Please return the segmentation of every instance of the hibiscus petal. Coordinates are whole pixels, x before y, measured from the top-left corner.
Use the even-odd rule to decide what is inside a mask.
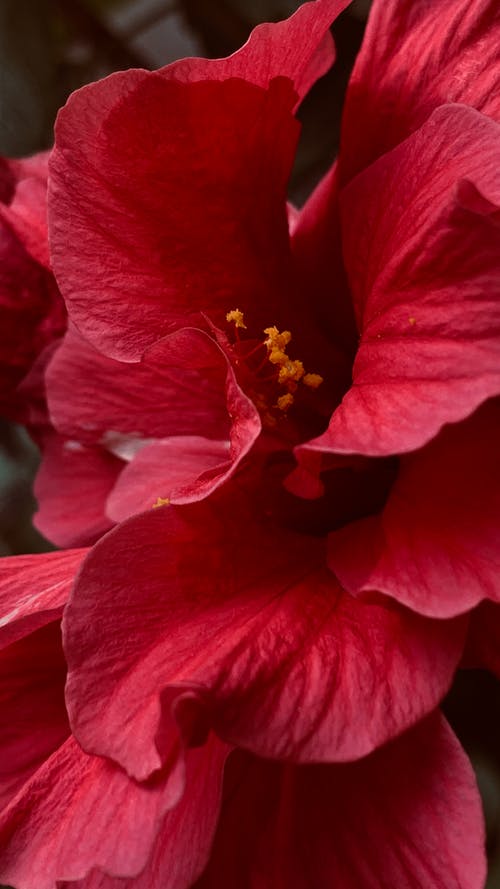
[[[163,764],[157,736],[180,691],[193,689],[203,703],[203,719],[208,719],[222,738],[265,755],[301,760],[350,759],[363,755],[434,708],[447,689],[461,653],[466,622],[434,622],[387,603],[362,604],[344,593],[324,566],[323,543],[291,533],[281,533],[265,522],[259,527],[240,501],[228,507],[220,497],[208,503],[154,510],[126,522],[97,544],[87,559],[65,615],[65,645],[69,668],[67,701],[74,731],[85,749],[113,758],[141,780]],[[121,652],[119,659],[109,660],[109,651]],[[161,700],[168,690],[168,708]]]
[[[139,364],[130,364],[109,358],[98,352],[74,330],[69,331],[62,345],[56,352],[47,371],[47,392],[51,419],[58,430],[69,438],[91,445],[98,444],[124,459],[129,459],[152,439],[176,435],[199,435],[219,439],[229,432],[230,424],[226,395],[228,371],[228,362],[218,345],[207,334],[195,329],[183,329],[163,339],[147,350]]]
[[[416,130],[439,105],[450,102],[459,102],[471,106],[500,121],[500,69],[498,63],[498,47],[500,43],[500,14],[497,0],[385,0],[373,0],[363,43],[351,77],[344,110],[341,157],[341,178],[345,182]]]
[[[216,82],[178,83],[152,72],[124,72],[75,92],[59,115],[56,130],[56,146],[51,157],[49,212],[53,266],[73,320],[87,338],[109,355],[137,361],[145,347],[177,327],[200,321],[200,312],[206,312],[220,325],[228,311],[237,307],[255,316],[256,293],[262,316],[255,317],[256,328],[267,326],[277,304],[285,299],[289,249],[286,192],[299,128],[291,113],[294,94],[289,80],[276,78],[267,91],[238,79]],[[72,231],[72,250],[68,250],[68,225]],[[175,127],[164,124],[174,119]]]
[[[228,747],[212,736],[202,749],[190,751],[188,755],[188,770],[187,789],[179,803],[165,815],[154,846],[144,870],[131,880],[116,879],[96,870],[83,881],[64,884],[69,889],[132,889],[187,889],[199,875],[207,863],[215,831],[220,804],[222,767],[228,751]]]
[[[51,274],[35,262],[2,219],[0,220],[0,408],[3,415],[22,422],[21,407],[15,391],[20,381],[30,369],[39,353],[60,333],[65,323],[65,311],[55,283]]]
[[[176,767],[153,778],[145,784],[138,784],[107,760],[85,754],[71,737],[38,770],[0,817],[0,842],[1,846],[0,879],[24,889],[56,889],[56,880],[82,880],[94,867],[115,876],[134,877],[147,865],[166,812],[176,806],[185,790],[193,792],[195,802],[202,793],[207,810],[200,822],[201,867],[206,857],[206,846],[217,817],[219,776],[227,750],[219,743],[215,749],[189,752],[186,757],[186,774],[180,759]],[[193,826],[192,800],[188,798],[181,811],[188,832]],[[192,862],[198,850],[192,848]]]
[[[233,369],[220,346],[201,330],[183,329],[149,347],[140,363],[130,364],[111,359],[96,351],[72,329],[50,363],[47,375],[48,400],[53,424],[70,440],[44,443],[44,457],[35,487],[40,506],[36,525],[59,545],[92,542],[112,525],[110,519],[118,521],[154,504],[159,496],[181,503],[205,497],[233,473],[252,447],[262,428],[256,407],[239,386]],[[84,484],[86,495],[82,508],[75,509],[75,489]]]
[[[113,523],[105,512],[106,500],[124,463],[104,450],[86,446],[77,441],[64,439],[56,434],[44,439],[42,462],[36,477],[34,490],[39,506],[34,518],[34,524],[48,539],[58,546],[65,547],[90,545],[112,527]]]
[[[173,503],[199,499],[205,494],[206,488],[212,489],[216,478],[226,478],[228,467],[229,443],[225,441],[220,442],[198,437],[177,436],[157,442],[143,448],[123,470],[107,501],[106,512],[116,522],[122,521],[131,516],[152,507],[160,497]],[[204,475],[207,480],[204,484]]]
[[[347,6],[350,0],[316,0],[316,2],[303,3],[289,19],[280,22],[259,24],[252,32],[246,44],[230,57],[221,59],[182,59],[162,69],[162,75],[189,82],[207,79],[222,80],[232,77],[238,77],[266,89],[274,77],[288,77],[292,82],[299,99],[303,98],[317,79],[327,72],[334,60],[335,54],[333,41],[329,32],[330,26]]]
[[[334,886],[344,889],[422,889],[442,889],[453,886],[462,889],[482,889],[485,877],[484,830],[480,799],[471,767],[457,740],[444,721],[435,715],[399,739],[356,764],[291,767],[260,761],[238,753],[229,758],[222,813],[209,868],[193,889],[250,886],[254,889],[274,889],[279,885],[292,889],[329,889]]]
[[[349,524],[329,536],[329,564],[347,590],[353,593],[378,590],[423,614],[434,617],[449,617],[468,610],[485,597],[500,602],[500,463],[498,459],[500,444],[500,404],[496,401],[484,406],[471,418],[458,426],[447,427],[436,440],[421,451],[402,459],[399,475],[392,488],[387,504],[380,515]]]
[[[422,129],[355,179],[343,192],[345,255],[362,333],[353,373],[353,384],[323,435],[306,446],[318,450],[379,456],[415,449],[431,439],[444,423],[458,421],[472,412],[482,401],[500,391],[500,304],[497,298],[499,233],[494,209],[500,205],[498,166],[500,127],[484,116],[462,106],[446,106],[434,113]]]
[[[10,188],[5,197],[5,203],[0,199],[0,218],[6,222],[32,258],[47,268],[50,268],[47,222],[47,184],[49,151],[44,151],[31,157],[4,161],[10,181]]]
[[[330,367],[322,369],[329,384],[336,376],[335,383],[344,391],[350,383],[350,372],[358,340],[351,297],[344,267],[341,244],[338,175],[337,165],[335,163],[325,175],[299,212],[291,237],[291,247],[295,273],[301,283],[299,298],[303,300],[303,293],[309,294],[308,317],[313,317],[315,328],[314,340],[318,341],[319,332],[323,332],[330,346],[334,344],[345,355],[345,367],[342,372],[330,362]],[[323,350],[323,343],[316,348],[317,353]],[[340,391],[339,400],[344,392]]]
[[[0,560],[0,648],[8,645],[28,634],[60,617],[76,573],[87,550],[82,550],[4,557]]]
[[[42,763],[50,756],[69,735],[69,729],[64,700],[64,686],[66,675],[66,666],[62,650],[59,621],[55,621],[39,629],[0,651],[0,708],[2,716],[0,722],[0,809],[4,807]]]

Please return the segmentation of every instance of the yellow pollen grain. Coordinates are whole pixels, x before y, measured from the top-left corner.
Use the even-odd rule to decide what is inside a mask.
[[[278,382],[283,385],[291,381],[298,382],[304,375],[304,368],[303,363],[299,360],[288,360],[285,364],[280,367],[278,378]]]
[[[317,389],[323,382],[323,378],[321,375],[314,373],[307,373],[302,377],[302,382],[308,387],[313,389]]]
[[[276,326],[266,328],[263,332],[268,336],[264,343],[270,351],[278,350],[284,352],[289,343],[291,342],[292,336],[291,332],[287,330],[280,332]]]
[[[152,507],[153,509],[162,507],[170,504],[170,502],[169,498],[163,498],[159,496],[156,501],[153,505]]]
[[[280,411],[286,412],[291,405],[293,404],[294,400],[294,396],[288,392],[287,394],[280,396],[277,400],[277,406]]]
[[[246,325],[244,322],[244,316],[243,312],[238,309],[230,310],[226,315],[226,321],[234,323],[236,328],[246,329]]]
[[[289,359],[285,352],[278,349],[272,348],[268,356],[268,359],[272,364],[280,366],[286,363]]]
[[[408,321],[411,326],[414,326],[416,323],[416,318],[412,316],[408,318]]]

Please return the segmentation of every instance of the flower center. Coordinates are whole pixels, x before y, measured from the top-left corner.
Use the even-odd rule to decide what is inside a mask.
[[[280,331],[276,326],[266,327],[263,332],[265,336],[263,340],[255,342],[242,337],[240,331],[247,330],[243,313],[237,308],[226,313],[226,321],[234,325],[235,339],[233,346],[235,354],[235,363],[241,370],[242,366],[251,377],[250,394],[263,419],[267,425],[275,426],[278,416],[287,413],[303,389],[316,390],[324,380],[319,374],[306,372],[302,361],[291,357],[287,351],[293,337],[289,330]]]

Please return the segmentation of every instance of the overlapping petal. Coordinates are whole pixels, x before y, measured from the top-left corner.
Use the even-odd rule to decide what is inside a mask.
[[[485,876],[481,806],[471,766],[448,725],[436,715],[369,757],[349,765],[294,766],[258,761],[238,752],[228,763],[223,810],[210,863],[195,889],[219,889],[224,886],[272,889],[281,884],[289,889],[329,889],[335,885],[347,889],[422,889],[443,889],[452,885],[464,889],[482,889]]]
[[[44,435],[42,462],[35,479],[34,492],[38,502],[38,509],[34,517],[34,525],[51,541],[59,547],[85,546],[91,544],[114,525],[113,519],[106,514],[106,502],[123,468],[124,462],[105,449],[84,445],[79,441],[64,438],[56,434]]]
[[[5,557],[0,560],[0,647],[5,647],[40,627],[60,618],[76,573],[86,551],[82,549],[32,555]]]
[[[97,351],[73,330],[68,332],[62,345],[55,354],[46,373],[49,409],[52,421],[60,434],[88,445],[100,445],[123,459],[130,460],[140,448],[152,440],[173,435],[203,435],[208,438],[218,439],[225,434],[229,437],[230,422],[226,396],[228,365],[223,353],[213,340],[199,329],[182,329],[149,348],[139,364],[130,364],[109,358]]]
[[[305,761],[346,760],[362,756],[433,709],[447,689],[462,648],[466,625],[460,620],[443,625],[385,603],[360,603],[346,595],[324,567],[323,543],[256,522],[242,503],[216,506],[211,502],[182,508],[165,507],[129,520],[97,544],[87,559],[65,615],[65,644],[69,668],[67,699],[74,731],[85,749],[113,758],[141,780],[162,766],[163,758],[157,739],[163,723],[184,690],[199,696],[190,708],[202,726],[208,719],[222,738],[265,755]],[[110,658],[109,651],[120,650],[120,658]]]
[[[165,814],[179,802],[188,780],[194,790],[194,799],[188,797],[184,804],[187,809],[202,797],[206,816],[197,824],[205,846],[192,847],[191,858],[194,870],[203,868],[208,843],[216,822],[218,807],[218,786],[227,748],[218,741],[187,756],[186,777],[182,766],[158,775],[145,784],[136,784],[120,769],[107,760],[85,754],[70,737],[38,770],[0,817],[0,841],[2,850],[0,880],[29,889],[53,889],[62,881],[83,879],[94,867],[114,876],[135,877],[147,866]],[[201,862],[196,859],[197,852],[201,855]],[[184,812],[186,819],[193,812]]]
[[[344,357],[345,366],[325,368],[331,383],[331,377],[335,374],[337,384],[345,390],[350,382],[351,365],[357,344],[357,334],[351,296],[343,262],[340,225],[339,190],[337,164],[333,164],[299,212],[291,236],[291,246],[294,269],[300,280],[299,299],[304,299],[304,292],[308,294],[308,317],[315,326],[317,334],[321,330],[330,345],[334,344]]]
[[[1,710],[0,731],[0,804],[3,808],[41,764],[65,741],[69,734],[69,728],[64,701],[64,687],[66,667],[62,651],[59,621],[54,621],[0,650],[0,706]]]
[[[155,504],[159,497],[175,502],[188,502],[208,495],[231,475],[251,449],[261,430],[261,422],[257,409],[238,384],[233,368],[221,348],[212,338],[198,329],[183,329],[150,346],[139,363],[129,364],[100,354],[72,329],[56,352],[46,374],[48,401],[51,419],[60,434],[44,436],[42,465],[34,487],[40,506],[35,522],[43,533],[60,546],[92,543],[114,523]],[[85,500],[80,504],[78,499],[80,490],[85,490]]]
[[[112,84],[95,84],[73,95],[57,120],[56,147],[51,158],[51,236],[53,265],[72,319],[84,334],[108,355],[136,361],[148,345],[180,326],[200,323],[200,312],[205,312],[218,324],[235,305],[255,316],[254,306],[268,306],[267,318],[256,316],[257,330],[269,323],[269,313],[285,298],[283,275],[289,254],[286,188],[299,128],[291,113],[294,93],[289,80],[277,79],[266,90],[237,79],[218,82],[178,83],[156,73],[130,72],[114,76]],[[75,249],[67,253],[67,224],[72,226]],[[103,89],[110,109],[99,108]],[[77,143],[73,138],[76,126],[81,134]]]
[[[462,105],[439,108],[419,131],[356,178],[343,193],[343,232],[346,263],[362,335],[353,369],[353,384],[333,416],[327,431],[310,445],[314,450],[379,456],[412,450],[430,440],[444,423],[464,419],[484,400],[500,391],[500,313],[498,300],[500,231],[498,226],[500,125]]]
[[[63,884],[70,889],[132,889],[186,889],[191,886],[207,864],[219,814],[223,765],[229,748],[212,736],[203,748],[189,752],[187,758],[187,790],[177,805],[164,816],[148,861],[142,872],[128,881],[122,877],[115,878],[95,869],[85,880]]]
[[[65,326],[65,309],[51,273],[32,258],[12,230],[0,218],[0,410],[3,415],[20,421],[24,419],[16,392],[16,388],[25,375],[29,372],[37,357],[48,343],[60,336]]]
[[[88,337],[110,355],[136,361],[147,345],[204,310],[219,319],[237,303],[257,315],[255,295],[273,316],[286,301],[286,278],[289,254],[286,188],[297,137],[297,125],[291,114],[296,101],[329,66],[334,58],[328,27],[347,4],[347,0],[317,0],[303,5],[289,21],[257,27],[241,51],[222,61],[184,60],[155,73],[132,71],[120,73],[75,93],[59,116],[51,165],[51,237],[54,268],[74,322]],[[70,257],[65,247],[68,218],[73,226],[75,250]],[[278,319],[255,317],[257,328],[276,323]],[[114,322],[112,331],[105,322],[111,310]],[[72,136],[76,125],[81,136],[77,144]],[[164,126],[167,120],[175,120],[175,129]]]
[[[348,4],[350,0],[317,0],[303,3],[289,19],[280,22],[259,24],[252,32],[246,44],[231,56],[223,59],[185,59],[177,61],[162,70],[164,76],[173,77],[177,80],[192,82],[208,79],[217,81],[236,77],[264,88],[276,77],[285,77],[291,80],[299,100],[303,98],[317,79],[329,69],[334,59],[334,47],[329,30],[330,26]]]
[[[214,489],[214,481],[224,474],[224,468],[229,471],[231,464],[228,441],[216,441],[193,436],[175,436],[144,447],[123,470],[107,500],[106,507],[107,514],[117,522],[150,508],[158,502],[158,498],[174,503],[199,499]]]
[[[46,268],[50,269],[47,223],[47,189],[49,152],[45,151],[27,158],[13,159],[2,159],[0,194],[0,221],[9,228],[31,257]]]
[[[330,536],[329,563],[346,588],[353,593],[376,590],[383,592],[421,613],[436,617],[447,617],[469,610],[485,597],[500,603],[500,464],[498,458],[500,443],[500,404],[495,400],[482,407],[473,417],[459,425],[448,427],[423,450],[402,459],[398,477],[392,488],[387,504],[381,514],[346,526]]]
[[[390,0],[373,0],[363,43],[351,76],[344,109],[341,154],[341,179],[343,184],[416,130],[438,106],[452,101],[466,104],[500,121],[500,71],[498,63],[498,48],[500,41],[500,11],[495,0]]]

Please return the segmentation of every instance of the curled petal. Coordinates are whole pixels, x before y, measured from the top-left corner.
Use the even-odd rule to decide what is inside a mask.
[[[485,399],[500,392],[500,305],[496,296],[499,278],[499,245],[498,210],[500,203],[498,168],[500,125],[464,106],[444,106],[414,135],[353,180],[343,193],[345,260],[356,306],[361,337],[353,371],[353,384],[334,413],[326,433],[304,446],[321,452],[352,453],[379,456],[410,451],[428,442],[444,424],[464,419]]]
[[[344,108],[341,159],[341,178],[343,184],[418,128],[438,106],[450,102],[464,103],[500,121],[500,72],[498,64],[498,48],[500,41],[500,12],[496,0],[389,0],[373,0],[363,43],[351,77]]]
[[[194,873],[203,866],[217,817],[220,774],[227,751],[225,746],[215,741],[200,751],[194,750],[186,755],[186,770],[180,758],[175,766],[142,785],[134,782],[120,769],[107,760],[85,754],[71,737],[43,764],[0,816],[0,839],[2,851],[0,880],[29,889],[56,889],[60,881],[82,880],[94,868],[114,877],[137,877],[148,865],[167,812],[177,806],[189,786],[193,794],[180,803],[180,825],[172,815],[173,833],[172,840],[185,827],[184,842],[188,842],[194,819],[193,809],[201,798],[206,811],[198,826],[200,847],[192,846],[190,861]],[[174,858],[167,842],[166,855],[170,862]],[[189,873],[188,858],[183,865]],[[177,863],[177,871],[182,871],[182,863]],[[184,884],[172,882],[174,889]]]
[[[229,509],[221,497],[196,505],[158,509],[129,520],[97,544],[86,561],[65,614],[65,645],[69,667],[67,701],[74,731],[87,750],[111,757],[142,781],[165,761],[157,737],[183,689],[196,694],[199,703],[191,708],[190,725],[209,722],[223,739],[268,756],[304,761],[349,760],[365,754],[433,709],[447,690],[462,649],[466,623],[460,619],[446,624],[422,618],[388,603],[362,603],[345,594],[324,566],[324,548],[318,541],[258,523],[240,500]],[[120,660],[109,661],[109,650],[121,651]],[[186,717],[184,704],[176,718]]]
[[[500,404],[496,400],[485,405],[472,417],[460,425],[448,427],[424,449],[401,460],[400,470],[385,507],[379,515],[350,524],[330,535],[329,564],[351,594],[376,590],[391,596],[420,613],[439,618],[448,617],[467,611],[486,597],[500,603],[500,467],[498,456],[500,441]]]

